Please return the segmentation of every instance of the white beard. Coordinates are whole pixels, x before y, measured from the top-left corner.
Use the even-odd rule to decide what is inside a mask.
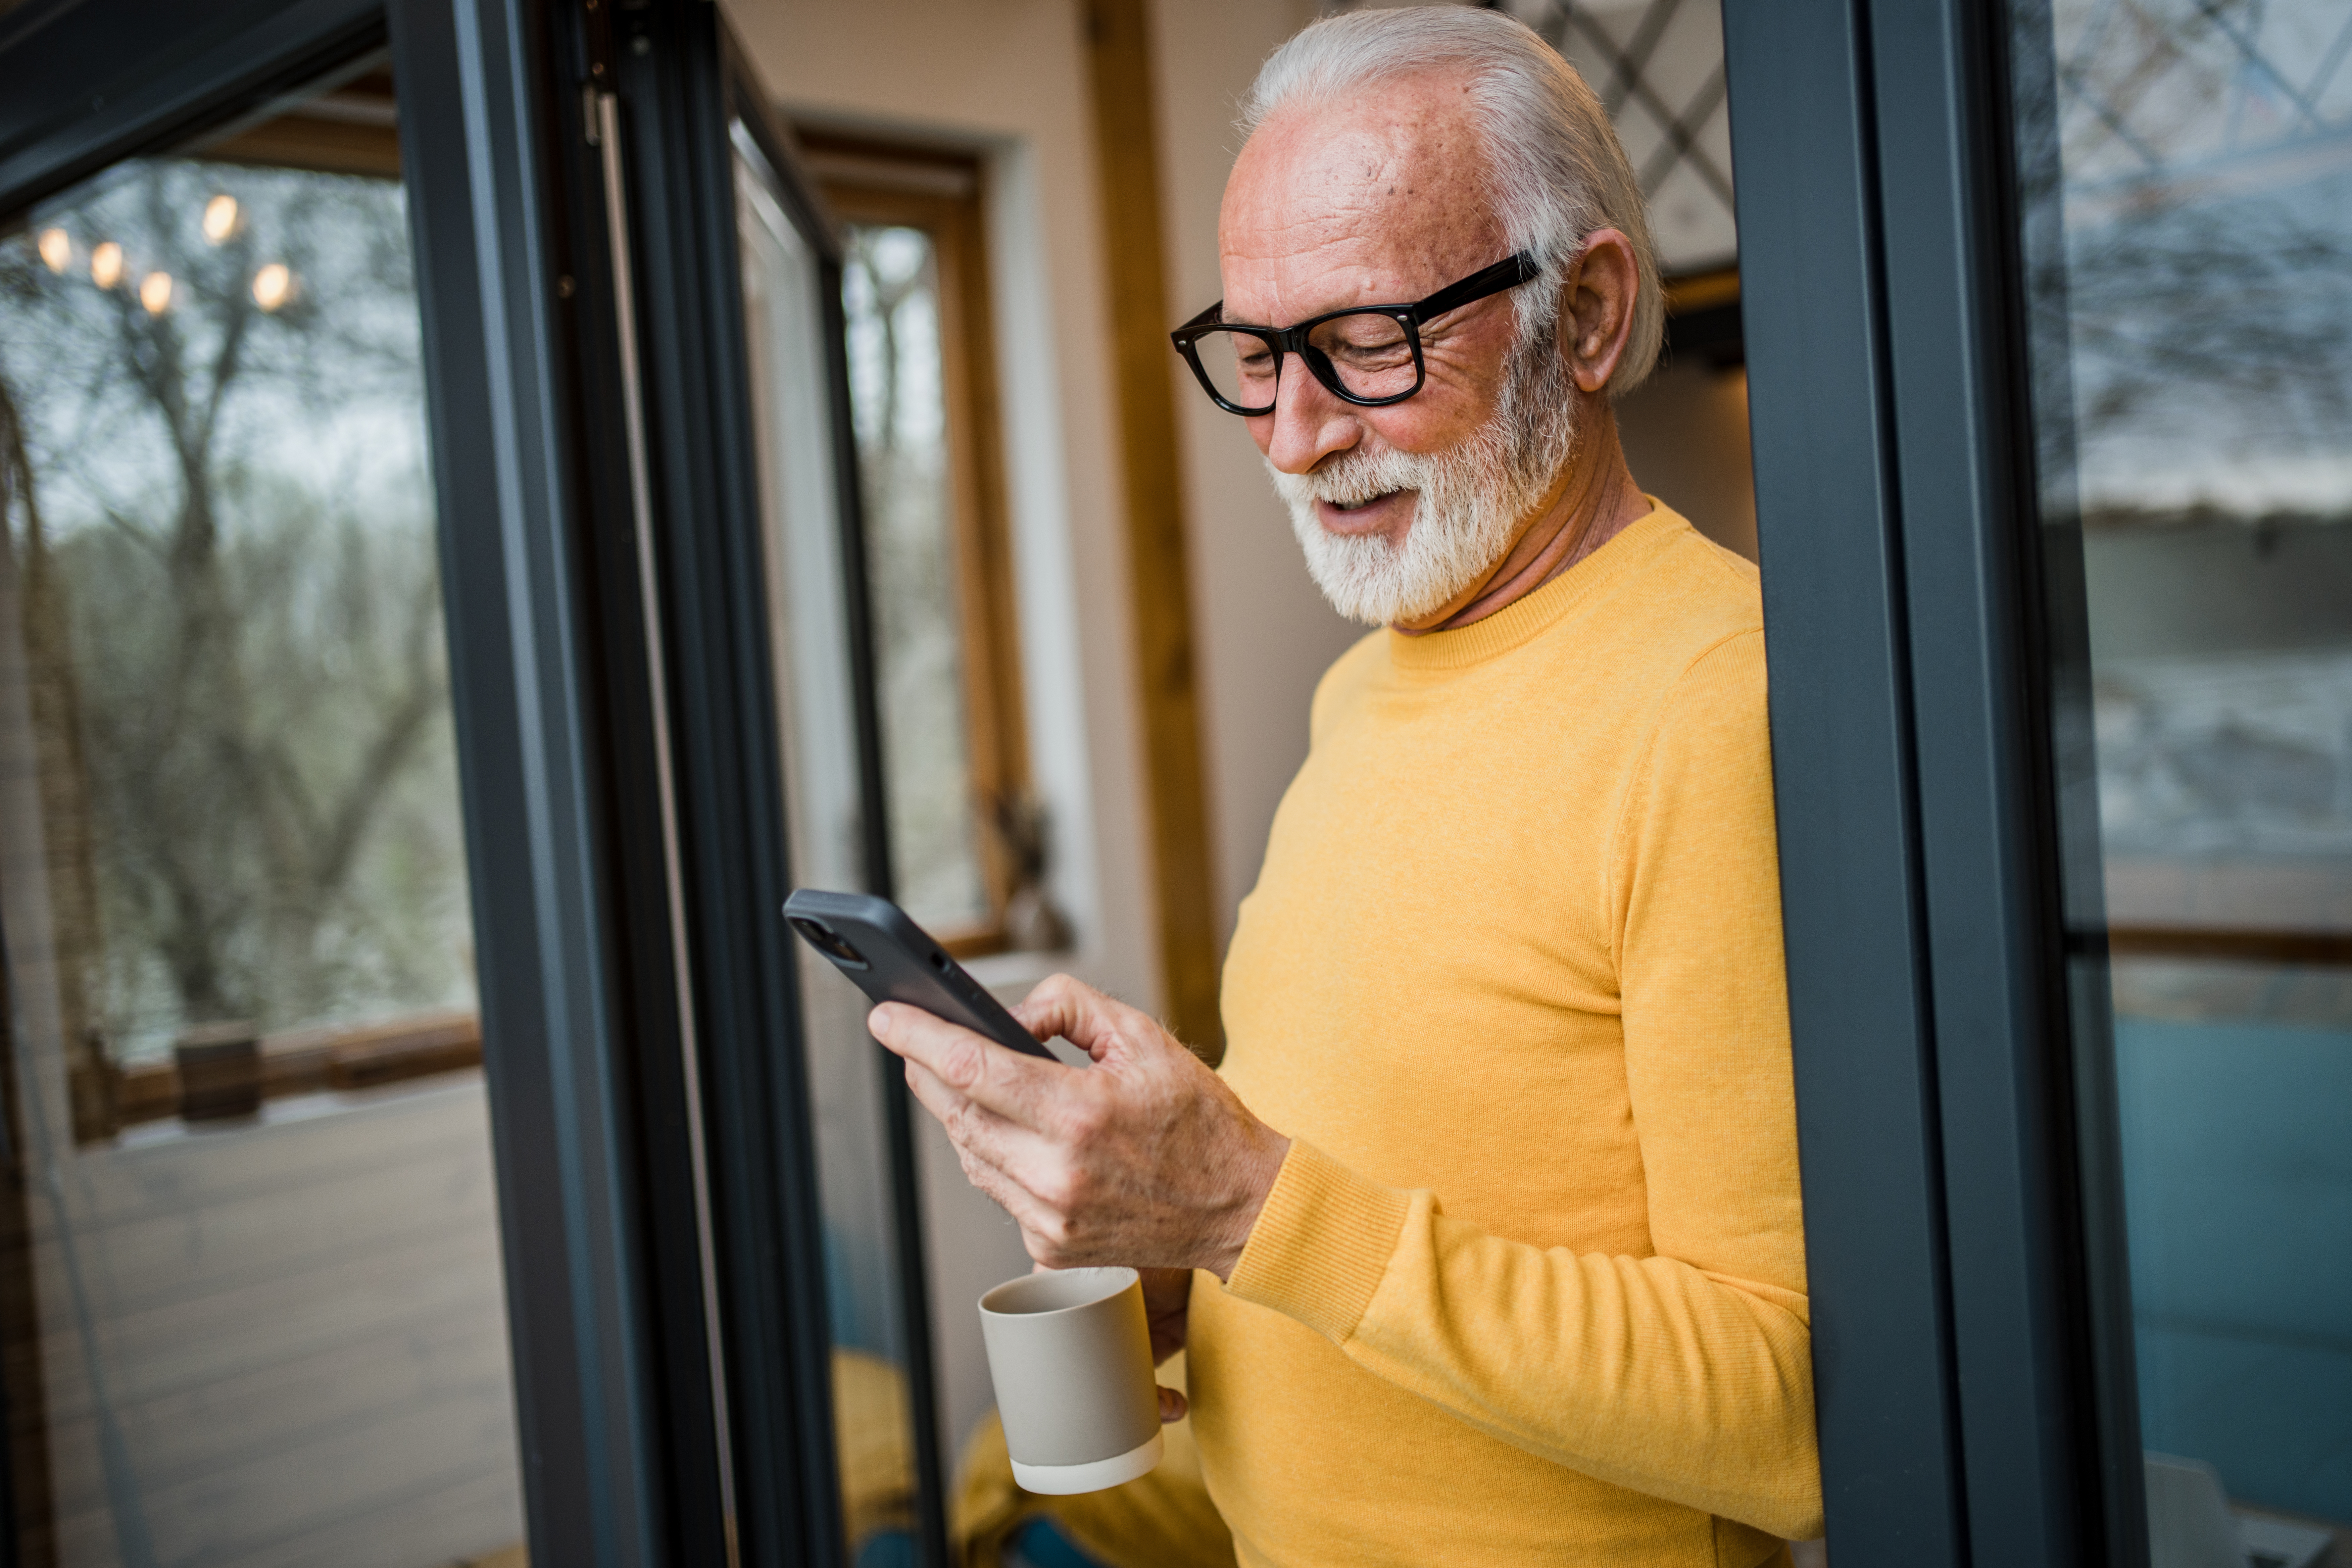
[[[1450,449],[1433,454],[1407,454],[1386,447],[1349,451],[1306,474],[1288,474],[1265,465],[1276,492],[1286,504],[1311,576],[1337,611],[1350,619],[1375,626],[1420,618],[1445,605],[1493,570],[1529,517],[1548,501],[1570,453],[1574,433],[1573,386],[1563,358],[1544,332],[1530,350],[1518,350],[1496,411],[1486,426]],[[1319,522],[1318,501],[1352,507],[1394,491],[1418,491],[1418,504],[1402,543],[1392,546],[1385,537],[1334,535]]]

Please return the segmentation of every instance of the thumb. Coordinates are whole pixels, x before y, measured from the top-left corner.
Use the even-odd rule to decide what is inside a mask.
[[[1161,1384],[1157,1390],[1160,1417],[1163,1425],[1171,1424],[1184,1418],[1188,1412],[1188,1399],[1182,1392]]]

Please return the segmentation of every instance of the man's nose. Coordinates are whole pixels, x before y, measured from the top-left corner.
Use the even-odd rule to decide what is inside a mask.
[[[1360,439],[1360,426],[1350,406],[1322,384],[1298,357],[1286,355],[1278,379],[1276,406],[1272,413],[1251,421],[1264,453],[1277,469],[1286,473],[1305,474],[1331,454],[1349,448]]]

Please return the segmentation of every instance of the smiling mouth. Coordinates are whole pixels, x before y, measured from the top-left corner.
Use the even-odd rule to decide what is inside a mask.
[[[1334,510],[1342,514],[1349,514],[1360,511],[1381,504],[1404,493],[1402,490],[1390,490],[1352,504],[1330,500],[1325,503]]]

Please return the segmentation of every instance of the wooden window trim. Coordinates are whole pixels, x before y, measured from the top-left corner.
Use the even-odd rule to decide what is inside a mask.
[[[2352,968],[2352,931],[2194,926],[2161,924],[2120,924],[2110,927],[2106,934],[2109,952],[2116,957],[2185,959],[2304,967]]]
[[[1087,0],[1080,11],[1087,70],[1126,526],[1150,854],[1166,1020],[1177,1036],[1212,1064],[1222,1059],[1221,961],[1200,691],[1193,647],[1183,474],[1174,400],[1181,370],[1166,335],[1179,318],[1167,295],[1149,0]]]
[[[1665,312],[1670,317],[1686,316],[1738,304],[1740,296],[1739,275],[1736,266],[1698,273],[1672,275],[1663,279]]]
[[[984,223],[985,174],[979,158],[958,152],[898,144],[803,128],[799,136],[809,165],[835,216],[849,224],[916,227],[931,238],[937,269],[952,531],[976,839],[991,915],[984,923],[935,932],[950,952],[965,958],[1004,951],[1011,945],[1004,915],[1017,887],[1018,867],[994,816],[1000,804],[1026,800],[1030,779]]]
[[[181,155],[214,161],[396,180],[402,177],[396,106],[389,68],[378,66],[330,90],[259,119],[236,122],[185,148]]]

